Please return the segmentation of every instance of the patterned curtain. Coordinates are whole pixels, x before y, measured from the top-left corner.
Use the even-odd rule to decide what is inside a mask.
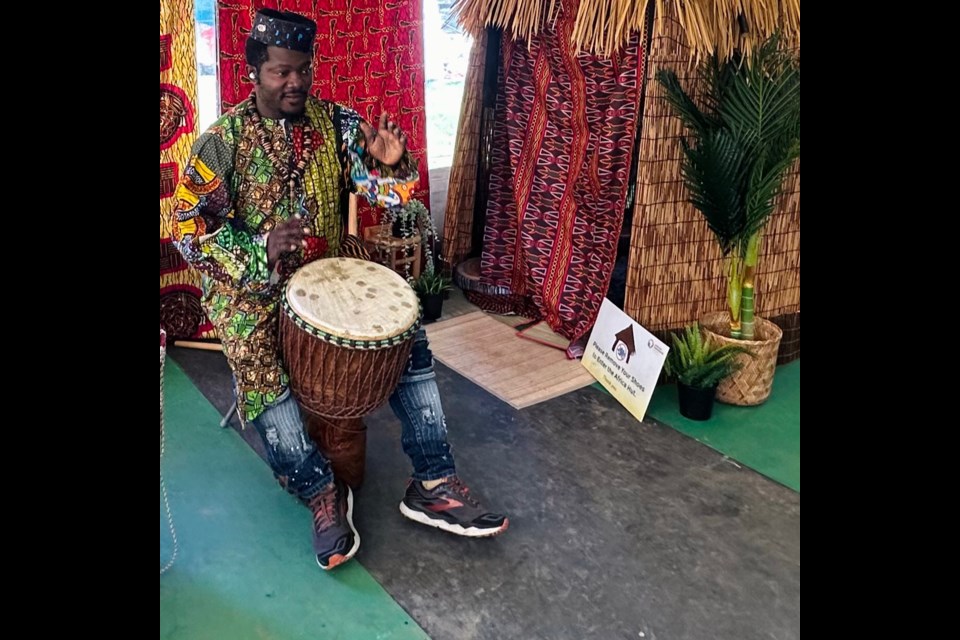
[[[173,205],[172,197],[179,178],[179,174],[196,136],[196,104],[197,86],[194,32],[194,0],[160,0],[160,323],[171,338],[214,337],[214,332],[200,305],[200,279],[198,274],[190,268],[172,244],[170,224],[166,217]]]
[[[578,7],[578,0],[563,0],[559,18],[528,42],[505,39],[501,47],[502,60],[493,137],[493,155],[481,267],[481,282],[510,292],[519,312],[529,314],[531,306],[559,333],[575,341],[591,329],[609,284],[623,219],[643,76],[642,34],[634,32],[627,45],[608,59],[574,51],[569,41]]]

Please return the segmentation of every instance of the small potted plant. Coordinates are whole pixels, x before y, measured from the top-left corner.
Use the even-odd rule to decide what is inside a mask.
[[[721,345],[705,340],[699,322],[688,326],[680,333],[672,333],[672,346],[665,363],[666,373],[677,378],[680,414],[690,419],[703,421],[710,418],[718,385],[724,379],[741,368],[743,364],[740,354],[750,354],[749,350],[740,345],[727,344]]]
[[[413,284],[413,288],[419,295],[424,311],[424,318],[427,322],[436,320],[441,317],[444,293],[451,288],[451,279],[434,270],[426,270]]]

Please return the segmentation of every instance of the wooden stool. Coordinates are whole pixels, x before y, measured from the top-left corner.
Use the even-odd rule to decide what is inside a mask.
[[[421,259],[420,254],[421,236],[416,234],[408,238],[397,238],[392,236],[392,224],[371,226],[364,229],[364,239],[368,249],[375,261],[390,268],[402,276],[407,277],[406,266],[410,266],[410,275],[415,279],[419,277],[421,269]]]

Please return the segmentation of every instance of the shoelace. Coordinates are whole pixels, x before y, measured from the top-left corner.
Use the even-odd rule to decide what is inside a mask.
[[[472,506],[479,508],[479,502],[470,494],[470,490],[459,478],[455,478],[447,483],[455,493],[462,497]]]
[[[337,500],[336,489],[333,488],[318,495],[311,502],[310,506],[313,512],[313,518],[315,530],[319,532],[327,529],[336,523],[337,515]]]

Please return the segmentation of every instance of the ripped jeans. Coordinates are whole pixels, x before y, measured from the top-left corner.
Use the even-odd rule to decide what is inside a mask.
[[[425,331],[421,328],[416,337],[406,369],[390,399],[390,404],[402,427],[401,445],[413,464],[414,472],[411,476],[417,480],[433,480],[455,475],[454,459],[447,438],[446,424]],[[297,402],[288,389],[253,422],[266,447],[268,461],[276,477],[289,492],[307,501],[316,495],[334,479],[330,464],[306,433]]]

